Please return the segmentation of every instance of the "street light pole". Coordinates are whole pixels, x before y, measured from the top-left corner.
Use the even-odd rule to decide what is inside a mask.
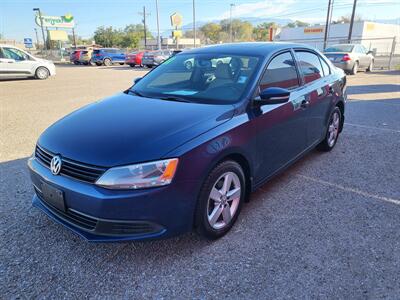
[[[43,46],[46,51],[47,49],[47,48],[45,36],[43,26],[43,22],[41,12],[39,8],[33,8],[33,11],[37,11],[39,16],[40,21],[40,25],[42,33],[43,41]]]
[[[38,35],[37,28],[34,28],[35,33],[36,37],[36,49],[39,49],[39,40]]]
[[[159,13],[158,4],[158,0],[156,0],[156,6],[157,22],[157,47],[159,51],[161,48],[160,40],[160,36],[159,19]]]
[[[356,8],[357,0],[354,0],[352,12],[350,23],[349,30],[348,39],[348,43],[352,42],[351,41],[352,36],[352,32],[354,21]]]
[[[236,4],[231,3],[230,6],[230,41],[233,42],[233,38],[232,23],[232,10],[235,5]]]
[[[193,5],[192,3],[193,9],[193,34],[194,38],[193,42],[194,44],[194,48],[196,48],[196,25],[195,10],[195,0],[193,0]]]

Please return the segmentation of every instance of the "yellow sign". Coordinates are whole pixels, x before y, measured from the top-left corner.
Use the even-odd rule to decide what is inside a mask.
[[[172,33],[173,38],[181,38],[182,36],[182,31],[180,30],[174,30]]]
[[[313,34],[322,33],[324,31],[322,27],[318,27],[320,28],[304,28],[304,34]]]
[[[174,12],[176,13],[174,13],[170,16],[171,20],[171,24],[173,27],[177,27],[177,28],[182,26],[183,18],[181,14]]]
[[[56,30],[48,30],[49,35],[50,39],[50,40],[59,41],[68,41],[68,36],[66,31]]]
[[[375,28],[375,24],[373,23],[368,23],[366,24],[367,26],[366,30],[369,31],[373,31]]]

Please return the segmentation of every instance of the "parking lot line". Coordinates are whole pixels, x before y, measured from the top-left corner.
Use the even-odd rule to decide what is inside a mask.
[[[325,185],[334,187],[341,190],[354,193],[360,195],[378,200],[394,204],[400,206],[400,199],[395,199],[377,195],[362,191],[362,190],[357,189],[350,187],[348,187],[338,184],[315,178],[300,174],[296,174],[298,177],[311,181]]]
[[[387,131],[393,132],[400,133],[400,130],[385,128],[378,127],[372,126],[363,125],[357,124],[347,123],[346,121],[345,126],[351,126],[363,128],[369,129],[373,129]]]

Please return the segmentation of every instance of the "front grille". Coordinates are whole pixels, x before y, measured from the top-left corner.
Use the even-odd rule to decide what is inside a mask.
[[[62,167],[60,173],[62,175],[74,178],[75,179],[91,183],[94,183],[106,170],[105,168],[99,167],[78,162],[62,157]],[[55,154],[54,154],[49,151],[42,148],[36,145],[35,156],[42,164],[48,168],[50,167],[51,160]]]

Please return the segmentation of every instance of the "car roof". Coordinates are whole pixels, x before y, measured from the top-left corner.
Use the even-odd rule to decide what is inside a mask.
[[[314,50],[314,48],[304,44],[293,43],[279,42],[246,42],[242,43],[233,43],[213,45],[200,48],[190,49],[192,50],[186,50],[185,53],[213,53],[224,52],[234,54],[253,55],[260,56],[258,55],[265,56],[270,53],[289,48],[295,48],[297,47],[310,49]]]

